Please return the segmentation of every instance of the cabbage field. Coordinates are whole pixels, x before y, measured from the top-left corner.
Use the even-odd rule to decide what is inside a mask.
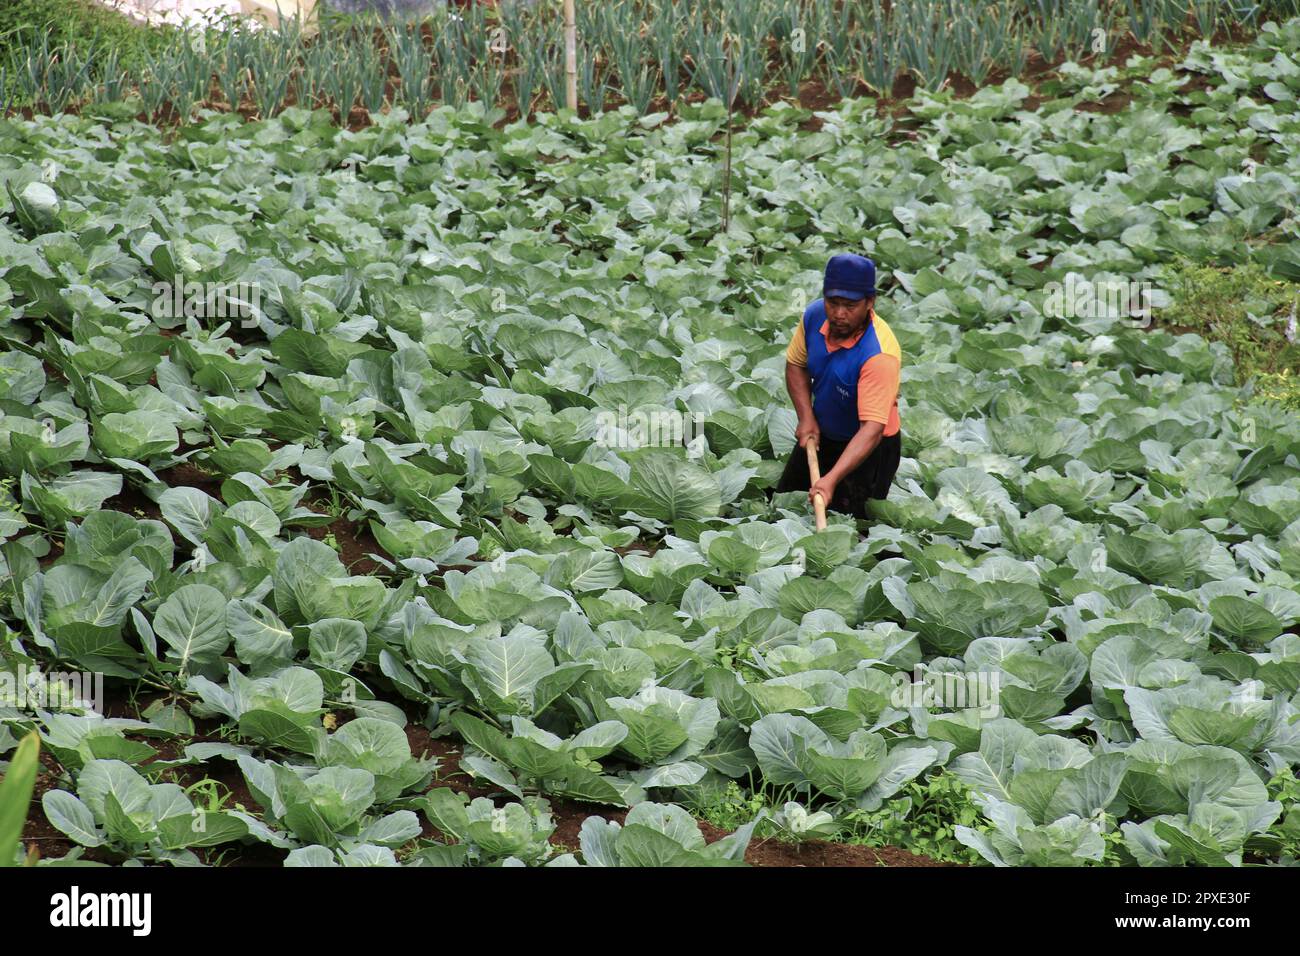
[[[0,120],[0,658],[0,753],[14,781],[36,772],[34,801],[0,790],[0,862],[283,866],[741,866],[761,843],[890,847],[908,823],[947,831],[908,849],[950,862],[1001,866],[1294,864],[1300,839],[1300,411],[1267,393],[1295,364],[1300,158],[1300,20],[1286,21],[1231,49],[1198,42],[1170,68],[1138,55],[1125,67],[1066,67],[1036,91],[1014,77],[965,97],[921,90],[899,112],[853,97],[818,113],[782,104],[735,123],[724,212],[725,106],[716,99],[646,116],[629,105],[588,117],[550,113],[505,125],[479,102],[437,108],[415,123],[398,107],[356,131],[296,106],[259,122],[212,112],[167,133],[147,124],[64,114]],[[876,309],[901,341],[903,465],[868,523],[836,512],[818,533],[805,492],[770,494],[794,441],[795,414],[784,388],[785,346],[831,255],[849,249],[873,257],[880,274]],[[1247,325],[1284,341],[1282,368],[1245,377],[1243,342],[1188,319],[1206,292],[1190,276],[1253,274]],[[32,675],[88,678],[76,701],[32,700]],[[936,824],[921,795],[943,792],[964,812]]]

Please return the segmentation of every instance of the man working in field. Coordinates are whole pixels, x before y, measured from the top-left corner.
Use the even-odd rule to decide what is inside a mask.
[[[776,488],[777,493],[808,489],[810,502],[820,492],[828,508],[866,518],[866,498],[885,499],[899,464],[901,448],[900,424],[897,404],[902,352],[889,326],[874,313],[875,267],[871,260],[856,254],[833,255],[824,272],[823,297],[808,305],[786,351],[786,384],[798,416],[796,443]],[[808,441],[819,450],[820,480],[811,487],[805,450]]]

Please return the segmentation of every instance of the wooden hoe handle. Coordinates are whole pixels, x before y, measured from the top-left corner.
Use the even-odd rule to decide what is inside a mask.
[[[807,453],[809,471],[811,484],[815,484],[821,479],[816,446],[810,440],[805,446]],[[826,526],[826,504],[821,493],[817,493],[813,498],[816,526],[816,531],[823,531]]]

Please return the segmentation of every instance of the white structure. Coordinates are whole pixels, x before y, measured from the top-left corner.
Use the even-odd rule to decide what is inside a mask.
[[[222,15],[252,15],[271,25],[278,25],[277,0],[98,0],[102,5],[118,11],[139,21],[156,24],[201,26]],[[316,0],[278,0],[279,10],[287,18],[298,16],[306,23],[314,19]]]

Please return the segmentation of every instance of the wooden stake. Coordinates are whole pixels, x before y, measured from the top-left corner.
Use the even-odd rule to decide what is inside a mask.
[[[730,34],[724,39],[725,51],[725,63],[726,67],[724,75],[726,79],[728,96],[727,109],[726,142],[726,155],[724,173],[722,228],[724,232],[729,231],[732,151],[732,131],[733,109],[735,93],[731,85],[733,66],[731,59],[731,51]]]
[[[563,8],[564,22],[565,53],[566,93],[566,106],[576,112],[578,107],[577,88],[576,41],[576,21],[575,0],[564,0]]]
[[[805,446],[807,453],[810,481],[814,485],[821,479],[816,446],[810,441]],[[826,504],[822,496],[819,492],[813,498],[816,524],[816,530],[821,531],[825,529],[827,524],[826,513]]]

